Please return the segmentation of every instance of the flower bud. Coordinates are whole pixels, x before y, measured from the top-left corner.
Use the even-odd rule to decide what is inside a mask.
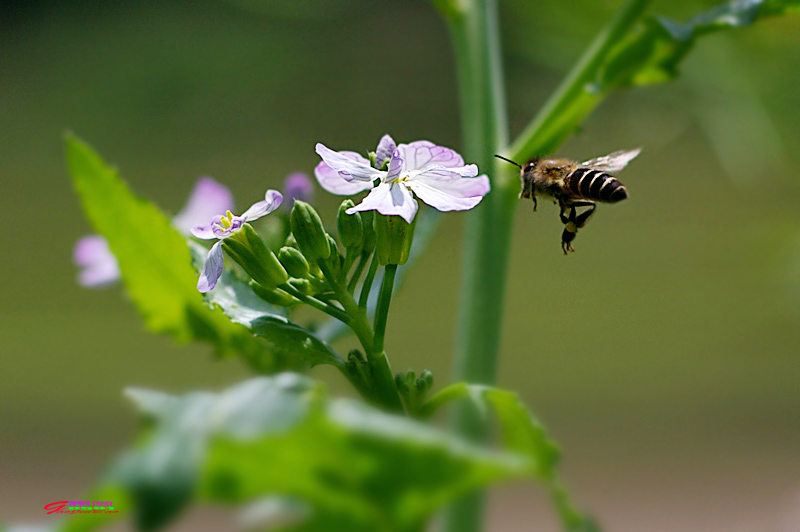
[[[341,205],[338,212],[337,221],[337,228],[340,239],[345,248],[358,250],[361,248],[363,240],[363,226],[361,216],[358,211],[351,215],[346,214],[346,210],[353,207],[354,203],[350,199],[346,199]]]
[[[222,241],[225,249],[228,253],[248,274],[255,281],[267,289],[272,289],[288,280],[287,273],[272,251],[267,246],[249,224],[244,224],[241,230]]]
[[[372,252],[375,246],[376,236],[374,225],[375,211],[366,211],[359,213],[361,214],[363,234],[363,242],[362,253],[367,254]]]
[[[316,211],[307,203],[297,199],[291,213],[291,228],[300,250],[309,262],[315,262],[329,258],[331,254],[330,244],[320,218]]]
[[[289,280],[289,284],[302,293],[306,295],[310,295],[314,293],[314,287],[310,281],[306,279],[293,278]]]
[[[285,247],[280,248],[278,255],[278,259],[291,277],[298,278],[305,278],[309,273],[310,269],[307,261],[300,251],[292,247]]]
[[[410,370],[407,372],[398,372],[395,376],[395,383],[399,393],[403,399],[407,401],[411,390],[410,384],[414,382],[415,376],[414,371]]]
[[[329,246],[331,253],[326,261],[330,268],[332,274],[334,278],[338,278],[341,272],[342,264],[342,259],[339,253],[337,243],[331,235],[327,234],[326,236],[328,240]]]
[[[410,225],[404,219],[399,216],[391,216],[377,215],[375,222],[377,258],[380,265],[393,264],[400,265],[405,264],[409,257],[416,221],[416,216]]]
[[[258,283],[252,282],[250,285],[256,295],[266,302],[276,306],[285,307],[290,307],[299,304],[300,300],[297,299],[290,294],[279,289],[273,290],[268,290]]]
[[[426,369],[421,372],[420,376],[416,379],[415,384],[415,388],[417,393],[424,399],[428,391],[432,388],[433,382],[433,375],[432,371]]]

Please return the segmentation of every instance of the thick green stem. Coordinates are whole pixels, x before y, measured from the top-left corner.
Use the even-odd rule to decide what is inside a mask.
[[[496,171],[494,155],[507,145],[507,126],[501,65],[498,14],[495,0],[466,0],[460,4],[461,10],[448,13],[458,72],[465,159],[476,164],[491,177],[493,190],[468,216],[466,224],[461,291],[457,329],[454,371],[454,380],[492,384],[495,380],[513,211],[507,198],[515,182],[510,173]],[[450,532],[472,532],[482,529],[484,497],[479,493],[458,500],[445,513],[444,530]],[[452,422],[455,430],[475,440],[486,440],[488,429],[470,405],[462,403],[455,407]]]
[[[506,119],[504,107],[497,8],[494,0],[464,0],[460,10],[444,11],[450,25],[457,62],[466,159],[475,162],[490,173],[493,190],[467,220],[454,369],[454,380],[493,385],[496,375],[513,216],[519,184],[507,167],[499,167],[492,157],[506,146]],[[641,14],[650,0],[629,0],[608,28],[604,30],[552,99],[516,142],[510,153],[513,158],[523,160],[543,149],[552,149],[569,134],[600,100],[600,96],[592,96],[586,89],[589,82],[594,79],[599,64],[618,38],[624,35]],[[483,497],[479,494],[455,502],[446,515],[444,530],[448,532],[473,532],[482,528]],[[454,408],[452,422],[455,429],[472,439],[483,440],[488,436],[488,428],[468,402]]]

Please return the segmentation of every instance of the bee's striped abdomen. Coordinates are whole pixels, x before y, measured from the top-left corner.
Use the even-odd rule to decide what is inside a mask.
[[[566,188],[575,195],[583,198],[610,203],[614,203],[627,198],[628,194],[626,189],[622,183],[614,177],[606,173],[599,170],[593,170],[589,168],[578,168],[566,177]]]

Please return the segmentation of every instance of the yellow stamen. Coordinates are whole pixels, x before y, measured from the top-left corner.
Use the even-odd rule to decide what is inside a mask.
[[[221,225],[222,223],[223,229],[227,229],[231,227],[233,215],[230,210],[227,210],[225,216],[221,217],[220,221]]]

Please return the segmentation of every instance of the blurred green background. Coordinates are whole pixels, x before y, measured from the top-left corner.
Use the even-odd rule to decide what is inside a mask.
[[[556,207],[518,204],[499,385],[519,391],[564,447],[566,476],[579,501],[596,513],[609,531],[795,531],[800,529],[800,159],[800,16],[794,15],[703,39],[674,83],[616,93],[558,153],[581,160],[620,149],[644,147],[643,154],[620,175],[632,198],[621,205],[600,207],[569,257],[561,255]],[[0,517],[12,521],[43,521],[45,503],[79,498],[115,452],[129,442],[136,425],[133,410],[120,395],[128,384],[174,391],[224,386],[248,375],[239,361],[214,361],[208,346],[176,346],[167,338],[149,336],[119,287],[88,291],[77,286],[70,255],[76,239],[90,232],[66,173],[62,134],[69,129],[89,142],[128,179],[134,191],[177,213],[197,177],[208,174],[228,185],[244,208],[296,169],[310,172],[318,161],[313,143],[364,152],[388,131],[400,142],[425,138],[458,149],[460,142],[454,66],[445,25],[426,1],[211,0],[152,2],[2,2],[0,21],[0,208],[6,219],[0,328]],[[616,0],[532,1],[500,1],[512,134],[521,129],[621,2]],[[463,214],[452,214],[410,276],[390,318],[387,345],[395,370],[432,368],[439,387],[448,381],[457,305]],[[523,484],[496,490],[490,515],[493,531],[555,530],[555,522],[537,489]],[[654,2],[652,12],[683,20],[714,1]],[[333,223],[338,199],[318,190],[316,203],[327,223]],[[340,394],[348,391],[333,370],[315,372]],[[194,531],[204,519],[191,515],[177,527]]]

